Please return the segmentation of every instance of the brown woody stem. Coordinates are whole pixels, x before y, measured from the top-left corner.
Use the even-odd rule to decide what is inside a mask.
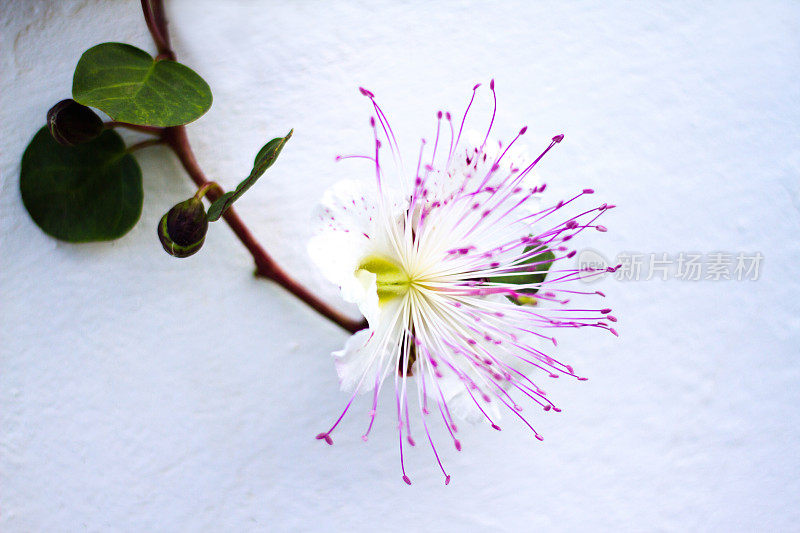
[[[366,319],[353,319],[333,308],[291,277],[280,267],[257,241],[233,208],[228,208],[222,217],[237,237],[253,257],[256,267],[256,275],[269,279],[279,284],[320,314],[352,333],[367,327]],[[193,153],[184,126],[176,126],[165,128],[156,128],[162,141],[168,145],[179,159],[184,168],[198,188],[206,188],[206,196],[212,202],[225,193],[223,189],[206,178]],[[142,7],[146,23],[158,50],[158,57],[174,60],[176,56],[170,45],[166,18],[164,14],[162,0],[142,0]]]

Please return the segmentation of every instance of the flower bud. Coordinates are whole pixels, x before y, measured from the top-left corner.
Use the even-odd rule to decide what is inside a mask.
[[[158,235],[163,247],[166,252],[175,257],[182,258],[190,256],[199,251],[203,244],[208,226],[208,222],[204,205],[200,199],[193,197],[174,206],[163,216],[158,226]]]
[[[71,99],[64,99],[54,106],[47,112],[47,126],[54,139],[60,144],[67,146],[72,146],[90,141],[99,136],[103,129],[103,123],[100,117],[88,107],[82,105]]]

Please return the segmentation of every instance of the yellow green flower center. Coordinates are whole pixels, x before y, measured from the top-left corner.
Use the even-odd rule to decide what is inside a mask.
[[[412,280],[401,266],[396,262],[383,256],[371,255],[363,259],[359,265],[356,274],[362,271],[366,271],[376,275],[377,293],[379,300],[379,304],[382,305],[394,298],[405,295],[411,287]]]

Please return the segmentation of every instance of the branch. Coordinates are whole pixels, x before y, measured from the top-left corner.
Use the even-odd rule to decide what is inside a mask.
[[[170,44],[166,18],[164,14],[162,0],[141,0],[141,3],[145,21],[158,50],[158,54],[157,59],[162,59],[175,60],[176,56]]]
[[[354,333],[369,326],[365,319],[357,320],[348,317],[324,302],[302,285],[292,278],[280,267],[257,241],[233,208],[229,208],[223,216],[224,220],[253,257],[256,267],[256,275],[269,279],[279,284],[319,313],[348,331]],[[199,165],[190,146],[184,125],[161,129],[161,138],[175,153],[184,168],[199,189],[210,184]],[[162,0],[142,0],[142,7],[146,23],[159,52],[158,57],[174,60],[176,56],[170,45],[166,19],[164,15]],[[210,187],[206,195],[212,203],[225,192],[219,187]]]
[[[164,144],[165,141],[161,138],[156,138],[154,139],[148,139],[131,145],[127,147],[126,151],[129,153],[145,148],[161,144]]]
[[[271,280],[279,284],[315,310],[351,333],[367,328],[367,321],[351,319],[321,300],[291,277],[278,265],[257,241],[233,208],[229,208],[222,217],[254,258],[257,275]],[[205,176],[197,162],[188,140],[184,125],[164,129],[164,140],[177,156],[184,168],[198,188],[208,185],[209,181]],[[206,194],[211,203],[225,193],[220,187],[213,187]]]

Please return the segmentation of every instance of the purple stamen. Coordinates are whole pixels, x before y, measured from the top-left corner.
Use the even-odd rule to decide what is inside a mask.
[[[416,446],[411,434],[407,387],[413,348],[420,410],[424,431],[447,485],[451,478],[444,468],[427,423],[429,398],[434,400],[457,451],[463,449],[443,389],[446,377],[456,376],[476,408],[495,430],[501,430],[484,407],[498,400],[528,426],[538,440],[542,440],[509,393],[513,388],[547,412],[561,412],[537,385],[515,366],[523,364],[552,378],[567,375],[584,382],[571,368],[529,344],[528,334],[557,344],[556,337],[546,335],[555,328],[598,327],[618,336],[612,309],[569,304],[571,295],[605,295],[599,291],[571,290],[567,284],[615,271],[620,266],[580,269],[566,263],[578,254],[569,241],[589,227],[603,233],[608,230],[595,220],[614,205],[604,204],[561,222],[538,227],[538,223],[594,189],[584,189],[573,197],[546,208],[521,211],[547,189],[545,184],[534,186],[523,182],[546,153],[563,140],[564,134],[555,135],[541,154],[526,167],[506,155],[528,128],[523,126],[509,144],[498,142],[495,151],[486,149],[498,109],[494,79],[489,82],[494,108],[481,146],[465,148],[458,146],[479,85],[475,85],[456,134],[450,112],[438,111],[436,135],[429,164],[422,164],[426,141],[421,141],[416,172],[402,192],[404,217],[392,215],[398,201],[384,192],[383,181],[386,176],[379,157],[383,139],[394,156],[399,156],[399,146],[387,119],[371,92],[360,86],[360,92],[371,100],[375,111],[369,122],[374,135],[375,155],[339,155],[335,159],[360,158],[374,161],[380,204],[373,210],[362,197],[361,204],[337,199],[332,207],[340,211],[327,210],[323,221],[332,229],[368,239],[373,247],[388,239],[391,254],[414,281],[393,319],[397,325],[380,326],[403,328],[399,345],[391,333],[383,333],[382,345],[373,349],[377,365],[369,425],[362,437],[366,442],[377,415],[377,398],[387,372],[382,366],[387,359],[394,368],[397,421],[402,479],[410,485],[404,462],[405,445]],[[533,283],[512,283],[513,277],[548,263],[547,278]],[[450,139],[446,164],[438,158],[442,118],[448,120]],[[529,296],[537,288],[535,299],[520,307],[503,298],[487,298],[492,295]],[[332,445],[331,435],[354,401],[354,395],[329,430],[315,437]],[[346,225],[349,218],[366,214],[374,227],[354,229]],[[552,261],[533,259],[544,247],[555,255]],[[378,121],[385,136],[379,138]],[[402,161],[395,160],[402,174]]]
[[[493,126],[494,121],[496,116],[497,105],[497,101],[495,89],[495,83],[493,78],[490,82],[490,90],[492,91],[493,99],[493,110],[491,120],[484,140],[481,146],[480,150],[482,151],[487,141]]]

